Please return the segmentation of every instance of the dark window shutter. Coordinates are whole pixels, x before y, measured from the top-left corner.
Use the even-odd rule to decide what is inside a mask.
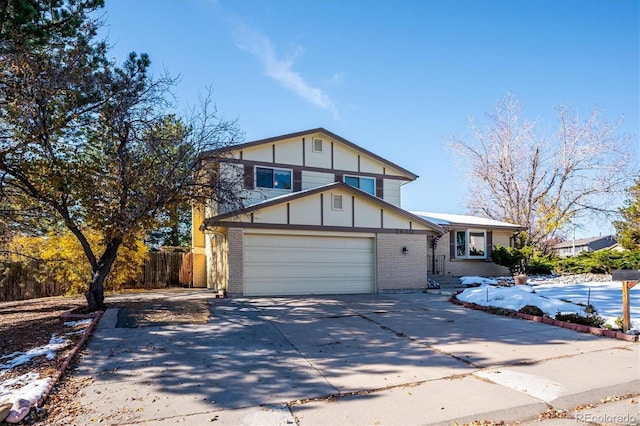
[[[492,231],[487,231],[486,234],[486,255],[488,260],[491,260],[491,256],[493,247],[492,236]]]
[[[379,198],[384,198],[384,188],[383,190],[384,180],[381,178],[376,178],[376,196]]]
[[[339,173],[335,173],[335,182],[342,182],[344,181],[343,174]]]
[[[302,171],[300,170],[294,170],[293,173],[293,192],[298,192],[302,190]]]
[[[456,257],[456,234],[455,230],[450,230],[449,232],[450,238],[450,242],[449,246],[450,250],[450,259],[455,259]]]
[[[250,189],[250,190],[254,189],[254,167],[251,165],[245,165],[244,168],[244,188],[246,189]]]

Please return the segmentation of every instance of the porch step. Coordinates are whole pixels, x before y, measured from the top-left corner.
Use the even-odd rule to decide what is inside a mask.
[[[444,294],[451,295],[455,294],[467,288],[460,283],[460,277],[456,276],[448,275],[429,275],[428,278],[440,284],[440,288],[432,289],[427,289],[428,293]]]

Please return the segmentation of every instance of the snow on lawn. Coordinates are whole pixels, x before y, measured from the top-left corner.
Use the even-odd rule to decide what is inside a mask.
[[[0,402],[14,402],[20,399],[28,400],[33,405],[35,405],[46,391],[51,381],[50,377],[40,378],[38,373],[30,372],[20,376],[0,382]]]
[[[468,288],[456,296],[459,300],[485,306],[489,306],[517,310],[526,305],[535,305],[550,317],[554,317],[558,313],[575,313],[584,316],[587,304],[592,304],[597,313],[606,320],[606,324],[616,327],[615,319],[622,316],[622,282],[583,282],[546,284],[541,280],[542,284],[537,284],[535,280],[527,285],[504,287],[491,285],[495,280],[488,280],[478,287]],[[629,290],[631,325],[632,330],[640,331],[640,284]],[[466,277],[462,277],[460,282],[466,282]],[[473,277],[468,281],[479,282],[472,279],[478,277]]]
[[[52,379],[48,377],[41,378],[39,374],[35,372],[29,372],[20,376],[3,380],[2,376],[11,371],[11,369],[27,363],[36,357],[43,356],[50,360],[58,356],[58,352],[71,344],[71,340],[55,335],[52,335],[48,344],[30,349],[24,352],[16,352],[6,355],[0,357],[0,403],[9,402],[14,403],[20,399],[28,400],[33,406],[40,400],[47,390]],[[65,326],[78,328],[76,327],[80,326],[84,328],[76,331],[71,330],[65,335],[72,335],[80,332],[84,332],[93,320],[91,319],[63,323]]]
[[[15,352],[11,354],[0,357],[0,376],[14,367],[25,364],[36,357],[45,355],[47,359],[51,360],[55,358],[55,353],[56,351],[65,347],[69,344],[69,341],[54,334],[51,338],[48,344],[35,348],[29,350],[25,352]],[[8,361],[4,362],[1,361],[8,358]]]
[[[497,279],[475,276],[466,276],[460,278],[460,283],[463,285],[468,286],[482,284],[486,284],[495,285],[499,284]]]

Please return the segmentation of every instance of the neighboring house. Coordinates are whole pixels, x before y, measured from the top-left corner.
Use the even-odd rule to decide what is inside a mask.
[[[500,221],[473,216],[427,212],[412,212],[412,213],[444,228],[447,233],[433,241],[429,261],[429,272],[435,275],[443,275],[462,276],[466,275],[497,276],[509,275],[508,268],[494,264],[491,259],[492,248],[496,245],[508,247],[512,245],[514,234],[525,229],[520,226]]]
[[[468,244],[456,248],[451,265],[466,261],[483,266],[474,270],[478,274],[499,267],[486,259],[493,242],[507,243],[515,228],[504,224],[444,222],[445,227],[425,216],[401,209],[401,186],[416,179],[417,175],[323,128],[309,130],[236,145],[214,155],[222,172],[244,176],[242,190],[247,201],[245,208],[231,211],[223,205],[193,209],[193,286],[227,290],[228,294],[265,295],[368,293],[425,288],[433,253],[434,243],[448,232],[456,238],[467,238]]]
[[[605,236],[601,236],[567,241],[554,245],[553,248],[554,252],[560,257],[569,257],[577,255],[582,252],[591,252],[603,249],[611,248],[617,244],[617,238],[613,235],[609,235]]]

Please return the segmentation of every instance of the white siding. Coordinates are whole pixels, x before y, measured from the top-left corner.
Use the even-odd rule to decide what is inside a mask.
[[[398,207],[401,207],[401,185],[406,182],[395,179],[383,179],[383,199],[388,202]]]
[[[340,144],[335,143],[334,146],[334,168],[338,170],[352,171],[357,172],[358,170],[358,157],[357,152]]]
[[[268,162],[272,162],[273,158],[273,144],[265,144],[263,145],[258,145],[244,149],[243,152],[242,158],[246,160]]]
[[[281,141],[275,145],[275,162],[282,164],[298,165],[302,165],[303,159],[303,152],[302,139],[296,140]]]
[[[302,170],[302,185],[301,189],[306,190],[325,185],[335,182],[335,175],[332,173],[328,173]]]
[[[345,193],[335,192],[337,193],[325,193],[323,200],[324,205],[323,209],[324,215],[324,226],[337,226],[348,227],[352,226],[353,219],[352,214],[352,196]],[[342,210],[333,209],[332,203],[332,199],[334,195],[342,196]]]
[[[320,196],[316,197],[311,197],[298,199],[291,203],[290,214],[290,224],[295,225],[320,225],[321,221]]]
[[[380,218],[381,218],[380,207],[376,205],[366,201],[356,198],[355,203],[355,227],[372,228],[380,228],[381,223]]]
[[[254,222],[257,223],[286,224],[287,222],[287,216],[286,205],[278,205],[265,209],[261,209],[254,212]]]
[[[305,166],[310,167],[315,167],[331,169],[331,140],[321,135],[317,135],[311,136],[311,135],[305,138]],[[312,145],[313,143],[313,139],[322,139],[323,150],[320,152],[313,151]]]
[[[408,229],[410,228],[409,224],[409,220],[406,219],[394,214],[388,214],[385,212],[383,223],[383,227],[386,229]]]
[[[383,174],[384,170],[383,164],[378,161],[362,155],[360,157],[360,172],[364,173],[368,173]]]

